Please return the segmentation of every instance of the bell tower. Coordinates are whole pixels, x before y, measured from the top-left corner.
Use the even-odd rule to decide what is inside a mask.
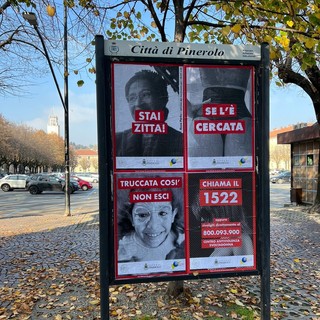
[[[60,136],[60,125],[58,123],[58,117],[55,115],[51,114],[49,117],[49,120],[47,126],[47,133],[50,134],[58,134],[56,135]]]

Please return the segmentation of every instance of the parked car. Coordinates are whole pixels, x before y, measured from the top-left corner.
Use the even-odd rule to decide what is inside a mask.
[[[65,180],[63,179],[52,176],[44,175],[38,174],[40,175],[35,175],[31,177],[32,178],[28,180],[26,187],[27,190],[33,195],[42,193],[44,191],[60,191],[64,192],[65,190]],[[75,181],[70,181],[70,193],[74,193],[75,191],[79,189],[79,184]]]
[[[1,189],[5,192],[11,191],[15,189],[25,189],[26,185],[26,180],[27,182],[28,175],[22,174],[15,174],[11,175],[8,175],[0,179],[0,185]]]
[[[77,176],[72,176],[71,175],[70,180],[74,180],[78,182],[80,189],[83,189],[81,190],[86,191],[93,188],[93,186],[91,182],[87,181],[82,179]]]
[[[277,183],[281,184],[282,183],[291,182],[291,172],[287,171],[288,172],[283,172],[276,176],[272,177],[271,177],[270,181],[273,183]]]
[[[96,183],[99,182],[99,176],[98,174],[86,173],[76,173],[75,175],[79,178],[92,183]]]
[[[0,173],[0,179],[6,176],[6,174],[4,173]]]
[[[31,180],[38,180],[39,177],[43,177],[41,178],[48,177],[53,177],[55,176],[47,173],[35,173],[37,174],[31,174],[30,177],[29,175],[27,179],[27,183]]]
[[[78,183],[80,189],[83,189],[81,190],[86,191],[93,188],[93,184],[90,182],[82,179],[77,176],[73,175],[70,176],[70,181],[74,181]],[[64,175],[60,178],[65,179],[65,177]]]

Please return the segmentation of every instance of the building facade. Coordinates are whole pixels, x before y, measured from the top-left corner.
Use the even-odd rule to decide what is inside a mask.
[[[98,153],[96,150],[88,149],[77,149],[75,150],[76,160],[76,165],[73,169],[74,172],[78,172],[78,173],[82,172],[86,172],[97,173],[98,171]]]
[[[278,144],[287,144],[290,146],[291,168],[292,175],[291,176],[291,201],[295,201],[298,196],[299,200],[295,202],[313,203],[315,199],[317,191],[319,158],[320,134],[320,130],[319,125],[316,123],[310,126],[295,129],[291,131],[278,134],[277,138]]]

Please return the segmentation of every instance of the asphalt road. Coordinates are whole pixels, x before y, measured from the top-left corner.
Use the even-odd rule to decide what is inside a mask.
[[[61,192],[46,192],[36,195],[32,195],[28,192],[24,190],[16,190],[9,192],[4,192],[0,189],[0,218],[30,216],[42,216],[46,214],[54,214],[61,215],[61,212],[65,212],[65,195]],[[98,209],[98,184],[94,184],[93,189],[86,191],[79,190],[70,195],[70,207],[73,214],[85,207]]]
[[[38,195],[31,195],[30,193],[23,190],[15,190],[11,192],[4,192],[0,190],[0,218],[30,216],[42,216],[46,214],[55,214],[60,215],[65,209],[65,194],[58,192],[44,192]],[[75,214],[85,207],[97,210],[98,206],[98,184],[94,184],[94,188],[87,191],[82,191],[80,190],[70,195],[71,212]],[[290,184],[270,184],[270,208],[282,208],[286,204],[290,204]]]
[[[286,204],[290,204],[290,183],[278,184],[276,184],[270,183],[270,207],[271,209],[278,208],[283,208],[285,203]]]

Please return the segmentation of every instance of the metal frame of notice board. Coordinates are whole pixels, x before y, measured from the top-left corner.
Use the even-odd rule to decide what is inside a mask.
[[[270,319],[270,252],[269,151],[269,46],[264,42],[261,47],[245,46],[233,46],[221,45],[214,49],[205,45],[116,41],[105,41],[102,36],[96,36],[96,75],[99,165],[100,263],[101,309],[102,319],[109,319],[109,286],[115,284],[169,281],[259,275],[261,279],[261,311],[262,319]],[[131,70],[132,65],[150,65],[159,70],[172,67],[174,74],[178,69],[183,75],[183,84],[178,91],[172,83],[173,91],[185,92],[189,89],[186,78],[199,69],[250,69],[254,91],[252,95],[253,114],[252,125],[254,134],[252,140],[253,150],[251,162],[234,160],[234,157],[225,158],[217,156],[212,162],[208,161],[205,168],[198,168],[200,162],[198,158],[174,156],[174,165],[181,164],[172,174],[172,162],[165,162],[171,157],[146,158],[138,154],[131,163],[126,156],[122,157],[116,154],[115,123],[123,120],[125,112],[117,114],[114,105],[122,106],[120,89],[116,88],[125,76],[124,70]],[[209,259],[197,257],[191,261],[192,251],[189,246],[191,230],[185,230],[188,257],[173,266],[184,265],[181,272],[143,272],[141,263],[132,263],[128,265],[118,262],[116,226],[118,218],[115,212],[116,203],[121,193],[129,192],[129,185],[137,181],[159,183],[178,181],[179,187],[188,205],[192,198],[188,193],[188,187],[185,183],[199,187],[203,206],[207,200],[213,203],[213,199],[220,199],[222,193],[228,196],[235,194],[245,206],[247,200],[240,197],[242,193],[248,198],[245,193],[248,188],[253,190],[252,205],[256,214],[253,220],[255,233],[251,236],[255,239],[255,248],[254,255],[255,263],[253,268],[222,268],[215,272],[195,272],[191,267]],[[233,124],[241,126],[242,120],[226,123],[224,119],[217,124],[213,120],[203,121],[200,116],[193,128],[213,128],[212,130],[223,124],[223,128],[230,128]],[[161,189],[148,188],[130,196],[169,196],[179,189],[167,192]],[[144,127],[167,132],[168,128],[163,119],[163,114],[159,112],[150,116],[158,117],[156,122],[152,121],[148,123]],[[199,224],[202,233],[208,234],[216,232],[239,232],[229,227],[223,230],[204,223]],[[189,135],[186,119],[186,98],[182,98],[183,124],[184,135]],[[218,111],[214,104],[202,105],[202,112]],[[205,242],[217,247],[217,240],[201,238],[201,248],[205,247]],[[223,113],[231,109],[222,102],[218,105]],[[133,276],[121,276],[128,270],[137,270]],[[232,243],[236,241],[231,237],[225,237],[224,247],[228,241]],[[146,116],[141,112],[132,116],[137,118]],[[214,166],[227,162],[227,168]],[[190,218],[184,212],[185,226]],[[208,191],[208,186],[211,182],[216,186]],[[235,185],[230,192],[227,188],[230,183]],[[142,122],[136,121],[136,127],[143,127]],[[243,186],[240,192],[235,188],[238,184]],[[146,163],[151,163],[151,167],[145,168]],[[225,221],[228,226],[234,225],[229,221]],[[219,192],[219,183],[224,185]],[[150,262],[143,264],[151,268]],[[216,73],[209,71],[209,77]],[[190,141],[189,136],[182,141]],[[166,270],[166,264],[160,266]]]

